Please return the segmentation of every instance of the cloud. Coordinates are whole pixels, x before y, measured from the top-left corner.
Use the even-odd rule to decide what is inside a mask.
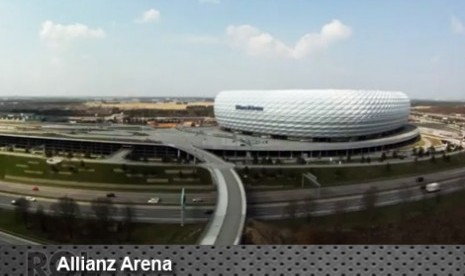
[[[297,59],[301,59],[306,57],[312,53],[322,49],[324,49],[337,42],[349,38],[352,33],[352,29],[338,20],[334,20],[329,23],[324,25],[318,33],[310,33],[306,34],[299,39],[295,45],[288,45],[270,34],[261,31],[257,28],[249,25],[231,26],[227,27],[226,32],[229,42],[234,47],[244,51],[251,56],[277,56]]]
[[[453,32],[457,34],[465,34],[465,27],[461,20],[458,18],[454,16],[452,16],[450,20],[450,25]]]
[[[40,38],[44,41],[50,46],[55,47],[75,40],[84,39],[97,39],[105,37],[105,32],[101,28],[97,28],[93,29],[83,24],[77,23],[75,24],[65,25],[54,23],[49,20],[43,23],[39,33]]]
[[[219,4],[222,2],[219,0],[197,0],[200,2],[198,3],[207,4]]]
[[[143,12],[141,16],[135,20],[138,23],[144,23],[157,22],[160,20],[161,16],[160,12],[158,10],[152,9],[146,10],[148,11]]]

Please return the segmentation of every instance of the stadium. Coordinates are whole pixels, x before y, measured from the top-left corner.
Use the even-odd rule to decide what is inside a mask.
[[[314,141],[342,141],[365,140],[370,138],[381,137],[387,134],[400,129],[407,124],[410,111],[410,100],[403,92],[374,91],[340,90],[290,90],[256,91],[247,90],[243,91],[223,91],[216,98],[214,108],[216,118],[222,129],[238,131],[247,134],[269,135],[274,138],[297,139],[310,139]]]
[[[216,131],[225,137],[229,134],[236,143],[227,143],[224,139],[219,143],[204,142],[198,146],[225,158],[278,157],[304,156],[309,157],[324,157],[366,154],[391,150],[412,144],[420,139],[420,133],[416,126],[409,124],[410,100],[406,94],[397,91],[355,90],[244,90],[220,92],[215,98],[214,111],[220,130]]]

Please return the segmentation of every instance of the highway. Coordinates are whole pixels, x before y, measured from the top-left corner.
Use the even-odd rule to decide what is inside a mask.
[[[42,197],[57,198],[67,196],[79,201],[90,201],[99,197],[105,197],[109,193],[114,193],[115,197],[111,199],[115,203],[133,203],[146,204],[149,199],[153,197],[157,197],[161,199],[161,204],[166,205],[180,205],[181,188],[178,193],[168,192],[159,192],[155,193],[143,192],[136,192],[116,191],[109,189],[104,191],[89,189],[84,189],[56,187],[37,185],[40,191],[33,191],[32,189],[35,185],[29,184],[23,184],[12,182],[0,181],[0,192],[25,195],[37,197],[44,196]],[[188,205],[214,205],[216,200],[216,191],[206,192],[201,193],[197,192],[187,192],[186,195]],[[202,202],[193,202],[193,198],[202,200]]]
[[[414,185],[419,186],[416,182],[418,175],[417,176],[413,176],[397,178],[386,180],[357,184],[322,187],[320,190],[320,198],[327,198],[345,196],[363,193],[364,191],[373,186],[377,187],[378,191],[389,190],[397,190],[402,187],[406,187]],[[303,200],[311,197],[316,198],[317,188],[308,188],[302,189],[297,189],[262,191],[248,191],[247,198],[249,205],[253,204],[264,203],[290,201],[299,200]],[[424,180],[425,183],[432,182],[441,181],[454,178],[462,178],[463,182],[465,182],[465,167],[433,173],[423,174]]]
[[[117,192],[117,197],[113,199],[116,205],[121,207],[121,202],[131,201],[135,203],[134,207],[140,221],[154,222],[177,223],[180,217],[179,194],[175,193],[159,193],[152,195],[161,197],[161,202],[167,204],[174,204],[170,206],[145,204],[149,196],[143,193]],[[306,200],[310,197],[316,198],[316,189],[312,188],[300,189],[247,192],[248,212],[249,217],[260,217],[263,212],[275,214],[269,217],[279,217],[282,213],[274,202],[285,206],[289,202]],[[386,191],[396,191],[401,187],[405,188],[414,185],[417,190],[416,177],[406,177],[395,179],[359,184],[325,187],[320,188],[320,198],[325,199],[338,197],[342,198],[363,193],[367,189],[372,186],[377,187],[379,192]],[[31,192],[31,185],[27,185],[5,182],[0,182],[3,191],[5,187],[18,188],[18,194],[22,191],[26,194],[33,194],[38,200],[33,206],[40,204],[47,208],[54,200],[40,197],[41,193],[58,197],[67,195],[79,201],[85,200],[89,201],[99,196],[105,196],[106,193],[92,190],[86,190],[40,186],[40,192]],[[240,190],[231,168],[224,165],[218,169],[222,174],[227,183],[234,183],[227,185],[228,205],[223,236],[227,236],[229,229],[234,229],[230,224],[240,223],[242,204]],[[210,193],[204,194],[203,193],[187,194],[186,222],[197,222],[206,220],[211,216],[205,214],[205,210],[213,210],[216,198],[216,193]],[[426,182],[441,181],[448,179],[460,178],[465,182],[465,169],[456,169],[436,173],[423,175]],[[0,206],[6,208],[13,208],[11,200],[17,198],[17,195],[0,192]],[[89,202],[79,202],[81,209],[84,213],[91,213]],[[199,204],[191,202],[193,198],[201,198],[206,200]],[[261,211],[268,208],[269,210]]]
[[[302,217],[310,213],[312,215],[328,215],[334,213],[335,209],[336,203],[343,201],[346,207],[344,211],[355,211],[360,210],[363,206],[361,200],[363,196],[362,194],[356,194],[352,195],[348,195],[330,198],[326,198],[314,201],[315,205],[315,209],[309,212],[306,208],[307,203],[303,200],[294,201],[296,208],[290,214],[289,203],[287,202],[280,202],[261,204],[248,205],[248,213],[250,217],[262,219],[280,219],[287,218],[291,216]],[[440,192],[436,193],[425,193],[417,186],[409,187],[401,190],[410,190],[410,195],[408,201],[413,201],[433,197],[439,194],[442,195],[465,189],[463,178],[459,177],[443,181],[441,181],[442,188]],[[401,189],[397,189],[379,192],[378,195],[377,206],[383,206],[397,204],[402,201],[400,194]]]
[[[135,221],[143,222],[162,223],[180,223],[181,210],[179,206],[165,206],[133,205],[135,213]],[[186,223],[192,222],[199,222],[206,221],[212,215],[204,214],[208,210],[213,210],[215,207],[201,206],[186,206]],[[31,203],[30,211],[33,212],[41,204],[47,212],[50,210],[50,205],[57,201],[56,199],[52,199],[36,197],[37,201]],[[0,193],[0,208],[9,209],[14,209],[15,206],[11,204],[11,200],[18,197],[7,194]],[[78,202],[81,214],[86,215],[94,215],[89,202]],[[125,205],[116,204],[113,206],[120,208],[127,206]],[[121,218],[117,213],[115,218]]]
[[[137,205],[136,209],[137,221],[152,222],[159,222],[176,223],[180,222],[180,212],[179,208],[168,206],[143,206]],[[323,198],[319,200],[315,200],[315,209],[311,211],[311,215],[327,215],[333,213],[336,202],[341,201],[345,201],[346,211],[354,211],[358,210],[362,207],[361,202],[362,194],[356,194],[327,198]],[[288,209],[289,202],[273,202],[275,203],[252,204],[248,206],[247,212],[250,217],[262,219],[282,219],[290,216]],[[240,208],[236,202],[232,204],[228,204],[228,208],[227,212],[231,214],[225,222],[221,226],[218,232],[218,235],[214,242],[215,245],[223,245],[234,244],[230,237],[237,236],[238,227],[230,227],[229,223],[240,223],[241,217],[240,213],[232,211]],[[378,194],[378,206],[384,206],[400,203],[400,193],[398,189],[393,190],[381,190]],[[441,181],[442,187],[441,196],[465,188],[462,176],[454,176],[448,180]],[[186,211],[186,222],[195,222],[207,220],[210,216],[203,213],[208,207],[188,207]],[[413,201],[436,196],[434,193],[426,194],[417,186],[404,188],[412,191],[409,200]],[[0,232],[0,244],[27,244],[28,241]],[[295,206],[297,207],[292,215],[298,217],[307,216],[306,203],[304,200],[297,200]],[[47,210],[54,201],[47,199],[39,199],[39,202],[32,203],[31,212],[35,209],[39,203]],[[15,208],[10,202],[11,198],[0,194],[0,207],[5,208]],[[89,203],[79,202],[82,214],[93,214]],[[227,178],[231,177],[233,179],[228,179],[229,183],[235,180],[231,169],[223,169],[222,174]],[[120,218],[118,214],[114,218]]]

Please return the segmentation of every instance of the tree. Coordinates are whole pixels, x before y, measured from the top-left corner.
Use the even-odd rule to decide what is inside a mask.
[[[249,167],[247,166],[245,166],[243,170],[243,174],[246,176],[249,175],[250,171]]]
[[[401,207],[400,210],[401,221],[403,221],[406,211],[406,207],[408,203],[411,199],[413,194],[411,189],[407,186],[403,186],[401,185],[398,189],[398,196],[401,203],[400,206]]]
[[[418,150],[416,147],[412,149],[412,155],[415,156],[418,154]]]
[[[297,156],[296,163],[302,165],[306,164],[306,160],[300,156],[298,158]]]
[[[386,171],[389,172],[390,172],[392,168],[391,169],[391,165],[388,161],[388,163],[386,163]]]
[[[316,208],[316,203],[313,198],[309,197],[307,198],[306,198],[302,206],[303,212],[308,223],[309,222],[310,222],[312,217],[312,213]]]
[[[403,243],[411,241],[411,236],[412,234],[405,225],[407,224],[407,219],[406,215],[408,212],[408,205],[412,198],[413,194],[412,190],[406,185],[401,185],[398,189],[398,197],[400,201],[399,207],[399,222],[398,224],[400,228],[399,229],[398,234],[401,242]]]
[[[20,198],[16,200],[16,204],[15,209],[16,216],[18,220],[22,220],[25,225],[27,226],[28,222],[28,213],[30,206],[30,202],[24,198]]]
[[[333,230],[336,241],[336,243],[340,243],[344,242],[343,232],[346,216],[347,201],[339,200],[337,201],[336,201],[333,209],[334,211],[334,221]]]
[[[369,155],[366,159],[367,164],[368,163],[371,163],[371,159]]]
[[[58,202],[51,205],[51,210],[54,215],[58,220],[58,222],[63,230],[67,233],[69,239],[73,239],[74,235],[74,231],[80,212],[79,206],[76,201],[72,198],[66,196],[58,199]]]
[[[34,216],[36,223],[37,227],[41,230],[39,231],[46,232],[47,230],[47,216],[44,211],[44,207],[41,205],[40,204],[37,208],[35,213]]]
[[[256,154],[255,156],[254,154],[252,163],[254,164],[258,164],[258,158]]]
[[[84,160],[81,160],[80,162],[80,166],[83,168],[85,168],[86,164],[85,164]]]
[[[295,219],[297,212],[297,203],[295,201],[291,201],[285,206],[284,213],[285,217],[289,219]]]
[[[113,204],[112,200],[108,198],[102,197],[91,201],[91,208],[97,220],[98,228],[99,233],[97,233],[100,238],[109,238],[108,231],[110,227],[113,222],[113,218],[117,211],[117,208]]]
[[[432,153],[430,160],[432,163],[435,163],[436,161],[435,155],[433,154]]]
[[[373,223],[376,217],[376,206],[378,199],[377,188],[373,186],[369,188],[363,193],[361,201],[362,209],[364,212],[368,221],[371,223],[369,224]]]
[[[379,161],[382,162],[384,162],[386,159],[386,154],[384,151],[381,156]]]
[[[447,143],[446,150],[447,152],[451,152],[452,150],[451,144],[449,143]]]
[[[418,157],[422,158],[424,155],[424,151],[425,151],[423,147],[420,147],[418,151]]]
[[[123,210],[123,223],[125,231],[125,237],[126,241],[132,240],[131,239],[133,230],[134,216],[134,210],[132,206],[128,204],[128,205],[125,206]]]
[[[431,145],[428,150],[429,153],[434,155],[436,152],[436,150],[434,146],[432,145]]]

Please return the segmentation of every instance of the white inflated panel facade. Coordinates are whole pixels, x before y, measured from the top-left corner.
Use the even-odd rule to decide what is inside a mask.
[[[238,90],[239,91],[221,91],[215,98],[214,110],[216,119],[221,127],[233,130],[249,132],[258,134],[310,138],[336,138],[359,137],[392,131],[407,123],[410,111],[410,100],[404,93],[395,91],[340,90]]]

